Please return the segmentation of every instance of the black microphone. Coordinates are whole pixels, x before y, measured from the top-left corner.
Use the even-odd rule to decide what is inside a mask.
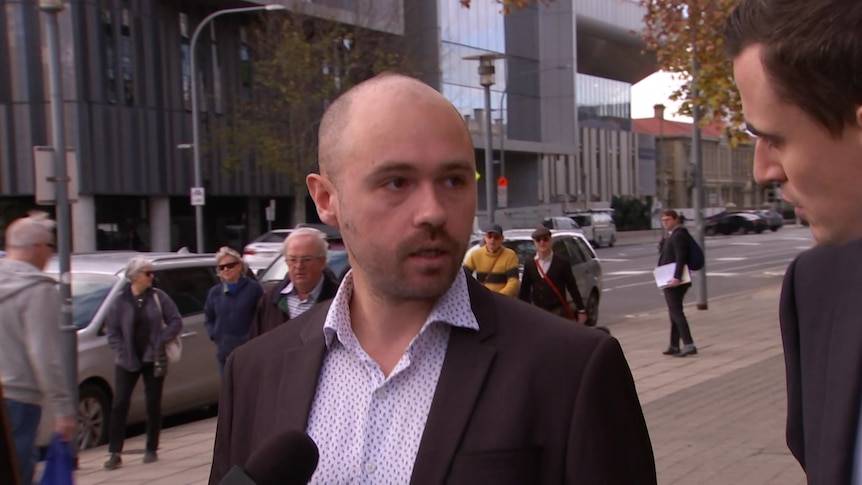
[[[253,452],[243,468],[235,464],[219,483],[221,485],[282,485],[307,484],[311,478],[316,468],[319,456],[317,446],[306,433],[296,430],[290,430],[276,435],[261,445],[258,449]]]

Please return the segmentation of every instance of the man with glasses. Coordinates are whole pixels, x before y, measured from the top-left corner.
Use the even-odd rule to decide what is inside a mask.
[[[476,279],[490,290],[510,296],[515,296],[518,291],[519,279],[518,259],[514,250],[502,246],[503,232],[501,226],[492,223],[485,231],[483,247],[470,251],[465,258],[463,265],[471,274],[475,274]]]
[[[10,223],[6,231],[5,243],[6,255],[0,262],[0,371],[7,414],[10,422],[20,483],[31,483],[33,474],[35,450],[34,443],[42,412],[42,402],[47,399],[53,404],[55,429],[65,440],[72,440],[76,428],[75,407],[70,393],[64,382],[60,348],[61,333],[59,329],[60,301],[55,280],[42,272],[54,250],[53,223],[44,213],[34,213]]]
[[[659,243],[659,266],[670,264],[676,264],[673,278],[667,282],[667,286],[663,287],[663,291],[669,311],[669,316],[671,321],[670,344],[663,354],[678,357],[684,357],[697,354],[697,350],[694,344],[688,321],[684,312],[683,303],[685,295],[691,286],[690,279],[684,283],[683,272],[688,270],[687,265],[690,257],[689,242],[690,236],[686,228],[682,226],[678,213],[674,210],[668,209],[661,212],[661,223],[667,232]],[[681,338],[683,346],[679,347]]]
[[[305,312],[318,302],[333,298],[338,288],[337,278],[326,266],[328,244],[325,233],[315,228],[298,228],[290,233],[284,243],[284,254],[289,271],[283,280],[264,284],[263,294],[259,300],[251,331],[251,338],[264,333]]]
[[[585,307],[577,286],[569,261],[552,253],[551,231],[543,226],[535,230],[531,235],[537,250],[536,255],[525,263],[519,294],[520,299],[537,306],[562,317],[582,323],[586,322],[586,314]],[[571,308],[565,297],[566,290],[571,295],[575,308]]]

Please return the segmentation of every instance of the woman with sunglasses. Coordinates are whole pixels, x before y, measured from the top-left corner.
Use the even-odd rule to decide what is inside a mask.
[[[215,256],[220,283],[210,289],[205,305],[205,325],[211,340],[216,343],[216,357],[220,376],[223,370],[226,359],[235,348],[247,341],[258,302],[263,292],[259,283],[244,276],[248,269],[238,252],[228,247],[221,247]]]
[[[157,451],[161,426],[161,399],[167,361],[164,349],[165,343],[179,336],[182,329],[182,320],[176,305],[165,292],[152,287],[154,275],[151,262],[143,256],[136,256],[130,260],[125,269],[125,276],[129,283],[114,301],[106,317],[108,343],[116,353],[114,397],[109,428],[109,458],[104,464],[104,469],[113,470],[120,466],[127,419],[131,397],[139,376],[143,376],[147,414],[146,445],[143,463],[151,463],[157,461]]]

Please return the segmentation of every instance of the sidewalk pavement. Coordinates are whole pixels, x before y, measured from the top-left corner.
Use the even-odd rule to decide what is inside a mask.
[[[656,310],[642,314],[639,318],[610,326],[612,333],[621,343],[633,372],[653,444],[660,484],[805,484],[804,474],[784,444],[784,421],[785,413],[784,368],[777,316],[779,287],[775,286],[764,290],[711,300],[709,311],[697,311],[693,303],[686,307],[699,355],[682,358],[661,355],[668,343],[669,323],[661,294],[656,293]],[[81,452],[76,484],[203,484],[208,478],[216,421],[212,418],[163,430],[158,463],[142,465],[144,435],[126,440],[123,466],[115,471],[104,471],[101,466],[108,454],[105,446]]]

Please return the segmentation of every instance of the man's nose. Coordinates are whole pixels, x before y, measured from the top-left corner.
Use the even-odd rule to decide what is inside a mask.
[[[769,146],[769,144],[762,139],[758,139],[755,144],[753,174],[757,183],[764,184],[775,181],[780,182],[786,181],[786,176],[777,150]]]
[[[442,202],[441,195],[437,190],[433,183],[426,183],[421,185],[414,195],[416,202],[415,222],[417,226],[426,225],[433,227],[439,227],[446,221],[446,210]]]

